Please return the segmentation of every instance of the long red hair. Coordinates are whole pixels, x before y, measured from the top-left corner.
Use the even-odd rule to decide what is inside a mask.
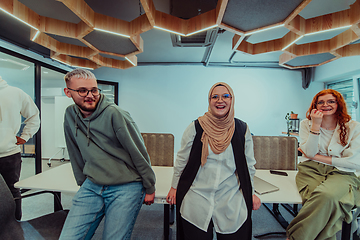
[[[340,127],[339,131],[341,132],[339,134],[341,145],[345,146],[347,144],[348,132],[345,125],[347,123],[351,120],[351,116],[348,114],[347,109],[346,103],[342,95],[342,94],[335,90],[331,89],[326,89],[321,91],[315,95],[309,108],[307,112],[306,111],[306,116],[310,121],[311,119],[310,114],[312,109],[316,109],[317,102],[319,97],[327,94],[331,94],[336,98],[337,104],[337,110],[335,114],[335,116]]]

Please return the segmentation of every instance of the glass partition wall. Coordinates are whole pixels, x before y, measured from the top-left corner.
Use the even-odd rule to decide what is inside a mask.
[[[357,75],[350,78],[327,83],[325,85],[327,89],[333,89],[339,91],[343,96],[346,102],[348,113],[351,116],[352,120],[359,121],[360,117],[359,103],[360,101],[360,92],[359,87],[360,85],[359,80],[360,76],[358,75]]]
[[[40,111],[41,126],[37,134],[26,143],[22,150],[22,172],[21,178],[25,178],[43,171],[42,170],[43,166],[51,166],[51,160],[68,160],[63,131],[63,127],[64,111],[67,106],[73,103],[72,100],[66,97],[63,91],[65,86],[64,77],[67,71],[47,64],[20,54],[4,48],[0,47],[0,76],[10,85],[17,87],[21,89],[31,96]],[[98,80],[99,87],[105,95],[112,99],[117,105],[118,101],[118,83],[114,82]]]
[[[101,93],[108,97],[110,99],[116,104],[118,105],[118,83],[107,81],[102,80],[98,80],[98,88],[101,89]]]
[[[65,108],[74,102],[65,95],[63,89],[66,87],[64,79],[65,74],[42,66],[41,71],[41,118],[42,122],[41,126],[42,128],[41,136],[42,144],[42,161],[47,161],[47,165],[43,164],[43,167],[50,167],[60,162],[51,160],[59,160],[63,161],[68,158],[65,146],[65,141],[63,131],[63,117]]]
[[[35,69],[35,64],[26,60],[18,58],[8,54],[0,52],[0,74],[1,78],[5,80],[9,85],[19,88],[29,95],[35,103],[35,77],[34,73]],[[35,172],[35,158],[36,154],[35,149],[36,144],[35,137],[31,137],[24,145],[21,145],[22,165],[22,169],[32,168],[32,171],[26,171],[27,174],[23,177],[28,177],[29,173],[33,175]],[[25,125],[24,122],[25,118],[21,117],[21,122],[22,122],[19,133],[17,134],[19,137]]]

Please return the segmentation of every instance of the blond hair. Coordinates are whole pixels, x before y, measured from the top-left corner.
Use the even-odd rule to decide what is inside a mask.
[[[78,68],[79,69],[75,69],[70,72],[67,73],[64,78],[67,85],[70,82],[71,78],[76,77],[76,78],[89,79],[96,79],[95,75],[91,72],[87,70]]]

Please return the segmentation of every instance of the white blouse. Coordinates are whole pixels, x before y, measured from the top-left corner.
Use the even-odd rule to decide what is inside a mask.
[[[240,183],[237,175],[235,161],[233,153],[233,146],[230,144],[228,148],[223,152],[219,154],[214,154],[209,146],[209,155],[206,163],[202,168],[201,165],[191,187],[184,197],[180,210],[182,217],[186,220],[206,232],[211,219],[213,220],[215,230],[219,233],[226,234],[234,233],[240,228],[247,218],[247,210],[245,201],[242,191],[238,191]],[[186,129],[181,140],[181,148],[178,152],[174,168],[174,173],[172,183],[172,187],[176,189],[178,184],[179,179],[188,161],[193,142],[196,134],[195,125],[193,121]],[[248,127],[245,136],[245,154],[251,180],[255,174],[255,163],[252,137]]]
[[[342,171],[353,172],[358,176],[360,176],[360,123],[352,120],[346,124],[348,131],[348,143],[344,146],[340,145],[339,130],[339,124],[333,132],[320,127],[320,135],[311,134],[310,132],[312,121],[307,119],[303,119],[300,124],[300,147],[305,153],[310,158],[318,154],[332,157],[332,163],[331,165]],[[298,158],[298,163],[310,160],[304,156]]]

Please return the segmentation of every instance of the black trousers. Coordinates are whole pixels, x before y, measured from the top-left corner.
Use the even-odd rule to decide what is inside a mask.
[[[20,220],[22,215],[21,206],[21,196],[20,189],[14,187],[14,184],[19,181],[21,169],[21,162],[22,162],[20,153],[0,158],[0,173],[3,177],[13,196],[16,204],[15,219]]]
[[[184,239],[187,240],[212,240],[213,238],[213,228],[214,226],[212,220],[211,220],[206,233],[205,231],[204,231],[198,228],[194,225],[185,220],[186,219],[181,218],[183,226],[184,234]],[[224,234],[216,233],[217,239],[218,240],[250,240],[252,235],[252,223],[251,218],[248,218],[243,224],[235,233],[229,234]]]

